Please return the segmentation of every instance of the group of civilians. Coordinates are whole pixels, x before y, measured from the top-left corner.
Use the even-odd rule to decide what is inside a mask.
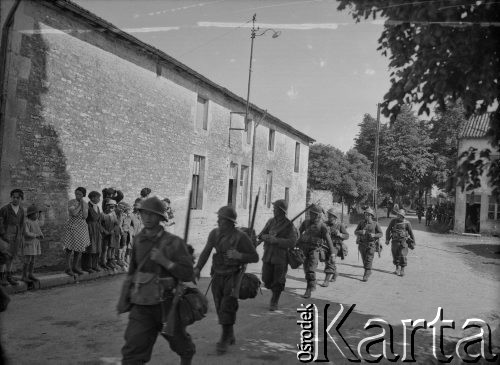
[[[65,257],[66,273],[71,276],[82,275],[85,271],[90,273],[121,268],[127,269],[134,236],[143,229],[138,209],[141,201],[151,195],[151,189],[143,188],[132,206],[124,201],[124,194],[115,188],[104,188],[101,193],[92,190],[86,200],[87,192],[84,187],[77,187],[74,192],[75,198],[68,202],[69,217],[65,227],[62,240]],[[44,209],[33,204],[29,206],[25,212],[21,205],[24,195],[22,189],[13,189],[10,194],[11,202],[0,209],[0,285],[5,286],[9,285],[16,286],[20,283],[14,276],[14,260],[19,256],[23,256],[23,271],[21,280],[28,284],[38,280],[33,274],[36,256],[41,255],[41,241],[44,237],[42,231],[44,220]],[[169,198],[163,199],[169,219],[165,224],[165,229],[172,232],[175,222]]]

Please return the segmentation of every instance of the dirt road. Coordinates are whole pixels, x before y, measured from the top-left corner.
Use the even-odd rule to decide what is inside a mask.
[[[236,330],[236,343],[225,356],[216,356],[214,346],[220,334],[210,293],[209,298],[211,307],[205,319],[188,328],[198,348],[193,364],[298,364],[297,353],[301,330],[297,310],[301,304],[315,303],[320,315],[320,328],[323,324],[325,304],[330,304],[326,323],[333,321],[342,304],[344,308],[343,315],[355,303],[353,311],[345,320],[340,331],[347,342],[347,346],[334,329],[330,331],[343,354],[336,348],[331,339],[326,339],[328,359],[335,364],[350,363],[345,357],[354,358],[349,348],[359,357],[357,347],[360,341],[371,335],[380,333],[381,329],[369,330],[362,329],[369,319],[378,318],[385,320],[393,329],[394,351],[403,356],[403,319],[425,319],[429,325],[436,317],[440,307],[443,312],[443,319],[455,321],[455,329],[444,329],[444,351],[455,356],[451,363],[461,363],[454,352],[456,342],[471,332],[460,329],[468,318],[478,318],[488,323],[492,331],[493,353],[500,353],[499,325],[500,321],[500,257],[500,243],[497,238],[475,238],[452,235],[440,235],[427,232],[423,224],[412,221],[417,239],[417,248],[408,255],[409,264],[404,279],[392,274],[393,268],[389,247],[385,247],[381,258],[375,258],[374,272],[367,284],[361,281],[363,270],[352,233],[355,226],[350,226],[349,255],[338,266],[340,277],[328,288],[318,287],[309,301],[300,297],[306,287],[302,269],[289,271],[286,292],[282,297],[278,312],[267,311],[270,293],[266,290],[254,300],[241,301]],[[127,316],[116,316],[114,308],[123,277],[113,278],[13,296],[9,310],[2,315],[2,337],[12,364],[92,364],[115,363],[119,360]],[[433,338],[431,329],[418,331],[415,340],[415,358],[419,364],[438,363],[433,354]],[[151,364],[175,364],[179,361],[163,339],[158,338]],[[318,345],[319,359],[324,358],[323,336]],[[370,349],[371,354],[380,353],[382,344],[377,344]],[[249,266],[249,272],[260,273],[260,264]],[[199,286],[205,291],[210,280],[204,278]],[[317,278],[323,279],[321,264]],[[362,353],[363,360],[368,355]]]

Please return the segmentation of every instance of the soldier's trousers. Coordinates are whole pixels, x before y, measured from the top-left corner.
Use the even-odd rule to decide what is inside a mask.
[[[271,290],[280,292],[284,290],[288,265],[287,263],[283,264],[274,264],[267,262],[263,262],[262,271],[262,280],[266,288]]]
[[[394,265],[403,267],[407,266],[407,259],[408,249],[407,245],[405,241],[396,241],[392,240],[391,247],[391,249],[393,260]]]
[[[359,251],[362,258],[363,265],[365,270],[371,270],[374,256],[375,252],[375,242],[370,242],[368,243],[359,243],[358,248]]]
[[[235,273],[231,273],[229,274],[214,274],[211,287],[217,314],[219,320],[219,324],[224,325],[233,325],[236,320],[236,314],[239,306],[237,298],[231,296],[234,284]]]
[[[316,275],[315,270],[317,269],[319,260],[319,248],[312,246],[307,247],[307,246],[302,248],[305,256],[305,260],[303,264],[304,274],[305,272],[305,278],[309,287],[316,288]]]
[[[161,331],[163,323],[161,305],[133,305],[129,315],[129,320],[125,335],[125,344],[122,349],[122,365],[143,364],[150,361],[153,348],[158,335]],[[185,327],[181,325],[178,319],[176,323],[173,336],[162,336],[169,342],[170,348],[182,358],[192,358],[195,353],[195,346],[190,336],[186,331]]]
[[[325,262],[325,268],[324,270],[325,274],[332,274],[335,278],[337,275],[337,271],[336,262],[338,250],[338,249],[334,244],[334,248],[332,254],[329,259],[328,258]],[[329,251],[326,251],[326,254],[329,254]]]

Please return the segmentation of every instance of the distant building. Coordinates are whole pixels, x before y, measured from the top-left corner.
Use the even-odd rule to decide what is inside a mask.
[[[458,186],[456,190],[455,213],[455,231],[459,232],[474,233],[499,234],[500,230],[500,206],[491,195],[492,188],[488,183],[488,179],[485,171],[481,179],[481,187],[470,191],[462,191]],[[491,146],[488,141],[486,134],[489,128],[489,122],[491,117],[491,113],[487,113],[482,115],[473,115],[462,127],[459,134],[458,156],[472,147],[480,151],[487,148],[491,150]],[[489,157],[494,160],[500,157],[493,154]]]
[[[175,211],[176,233],[183,234],[189,191],[193,191],[190,240],[198,250],[205,241],[209,231],[216,225],[216,210],[227,203],[237,208],[239,225],[248,224],[253,137],[255,144],[253,199],[260,187],[259,213],[255,228],[259,229],[272,214],[271,201],[286,198],[289,202],[291,215],[305,208],[309,146],[313,139],[254,105],[250,105],[250,115],[253,120],[245,131],[242,113],[245,109],[246,100],[210,80],[159,50],[139,40],[70,1],[60,0],[1,0],[0,5],[1,44],[0,69],[2,99],[0,121],[0,204],[8,203],[10,189],[21,188],[26,192],[24,206],[33,201],[49,206],[44,230],[43,255],[38,264],[51,264],[60,253],[61,234],[67,217],[67,202],[74,197],[74,189],[80,185],[99,192],[106,187],[116,187],[124,192],[126,202],[132,203],[143,187],[152,188],[152,194],[170,198]],[[260,121],[254,137],[253,124]]]

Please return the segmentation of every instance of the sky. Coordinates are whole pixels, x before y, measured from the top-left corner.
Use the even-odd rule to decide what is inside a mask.
[[[250,94],[250,102],[318,141],[346,151],[353,147],[364,113],[376,116],[377,106],[389,88],[388,60],[377,51],[377,40],[383,29],[383,22],[370,20],[356,24],[347,11],[337,12],[338,3],[334,0],[279,1],[275,0],[223,0],[201,1],[177,0],[73,0],[79,5],[139,39],[161,50],[216,83],[246,99],[249,74],[252,17],[256,13],[256,24],[262,31],[268,28],[280,32],[279,37],[273,39],[271,30],[255,38],[253,55]]]

